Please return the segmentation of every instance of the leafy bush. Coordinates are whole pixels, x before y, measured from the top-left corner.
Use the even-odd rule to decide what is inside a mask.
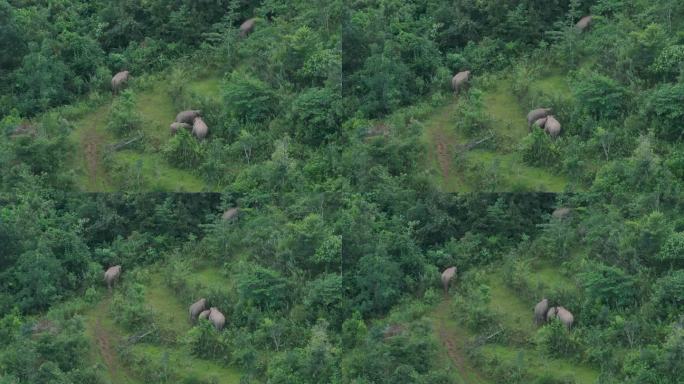
[[[523,157],[523,161],[527,164],[534,166],[546,166],[548,167],[558,165],[561,159],[560,152],[557,142],[553,140],[550,136],[540,129],[533,127],[533,132],[524,138],[521,145],[521,149]]]
[[[117,136],[126,136],[142,128],[142,118],[136,109],[137,105],[134,91],[127,89],[122,91],[119,97],[114,100],[108,119],[107,129],[114,132]]]
[[[582,108],[588,113],[596,119],[616,119],[623,115],[629,106],[630,96],[626,88],[615,80],[607,76],[591,71],[584,70],[576,74],[573,84],[573,91]]]
[[[684,83],[679,83],[675,84],[663,84],[656,88],[645,96],[644,105],[642,113],[650,122],[657,136],[666,140],[682,140],[684,133]]]
[[[577,336],[573,332],[569,332],[561,322],[557,318],[540,329],[535,336],[535,342],[538,347],[542,351],[550,356],[557,357],[564,357],[571,356],[579,352],[581,346]]]
[[[237,119],[244,123],[251,122],[264,122],[269,120],[275,116],[279,110],[279,99],[277,93],[269,85],[257,78],[243,71],[235,71],[227,79],[223,88],[223,99],[229,110],[232,117]]]
[[[205,148],[188,130],[182,129],[177,132],[175,136],[169,140],[163,148],[162,153],[165,159],[171,164],[182,169],[195,169],[201,164],[204,159],[205,153]]]
[[[149,328],[153,319],[152,314],[145,303],[145,286],[139,283],[130,283],[124,285],[114,293],[110,314],[115,321],[123,327],[129,330],[136,331]]]
[[[207,320],[199,320],[195,327],[189,330],[186,336],[186,341],[190,347],[191,353],[197,357],[218,360],[225,362],[229,362],[230,358],[229,352],[230,350],[230,337],[228,332],[221,332],[217,331],[211,322]]]

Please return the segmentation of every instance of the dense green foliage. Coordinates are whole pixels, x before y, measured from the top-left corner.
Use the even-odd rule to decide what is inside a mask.
[[[520,0],[238,1],[0,1],[0,48],[17,53],[0,59],[0,383],[116,383],[124,381],[158,383],[491,383],[679,383],[684,375],[684,220],[684,103],[684,5],[676,0]],[[572,179],[568,193],[481,193],[500,188],[503,171],[455,155],[451,166],[478,189],[470,194],[444,194],[426,168],[425,119],[450,99],[449,79],[464,68],[474,71],[473,83],[446,113],[463,141],[489,136],[482,148],[518,154],[525,163]],[[102,149],[134,142],[122,156],[108,149],[92,173],[104,172],[136,193],[83,194],[73,167],[74,134],[106,141]],[[199,178],[218,192],[190,194],[142,193],[166,164]],[[183,109],[200,109],[211,131],[204,141],[185,131],[169,137],[167,123]],[[540,130],[526,132],[524,111],[542,105],[552,106],[564,129],[555,140]],[[575,324],[568,330],[559,321],[533,326],[533,307],[543,297],[572,311]],[[188,306],[202,296],[227,317],[221,332],[204,320],[188,322]],[[520,122],[502,122],[489,103],[493,91],[510,90]],[[126,91],[109,96],[111,74],[125,68],[135,74]],[[102,279],[106,267],[123,265],[122,278],[109,293]],[[451,265],[459,269],[448,293],[443,293],[439,273]],[[596,15],[592,27],[580,34],[573,25],[584,14]],[[256,15],[256,31],[240,38],[237,26]],[[239,207],[238,217],[226,221],[221,216],[230,207]],[[557,207],[571,208],[566,218],[551,216]],[[143,167],[150,158],[158,160],[151,171]]]

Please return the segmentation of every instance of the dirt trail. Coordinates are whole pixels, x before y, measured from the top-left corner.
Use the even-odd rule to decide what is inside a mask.
[[[111,346],[108,333],[101,325],[101,319],[98,315],[96,322],[94,331],[96,338],[97,344],[101,355],[110,373],[110,377],[113,379],[117,377],[117,372],[116,365],[114,361],[115,358]]]
[[[101,149],[104,139],[102,135],[94,131],[90,131],[84,135],[81,143],[85,157],[89,181],[90,186],[97,186],[99,164],[101,156]]]
[[[446,142],[447,141],[443,132],[438,131],[435,136],[437,149],[437,153],[438,159],[442,173],[442,177],[446,180],[448,179],[450,171],[450,165],[452,157],[453,157]]]
[[[438,165],[442,178],[442,183],[446,189],[453,188],[462,183],[461,176],[452,171],[452,165],[454,160],[455,150],[458,143],[458,139],[453,131],[452,115],[456,106],[455,101],[441,108],[425,122],[425,127],[430,148],[429,152]]]
[[[446,323],[449,318],[449,299],[445,298],[439,305],[434,313],[439,339],[445,348],[450,359],[458,371],[464,382],[468,384],[478,384],[489,383],[480,374],[467,360],[465,352],[463,348],[464,341],[462,340],[464,336],[457,333],[454,326]]]

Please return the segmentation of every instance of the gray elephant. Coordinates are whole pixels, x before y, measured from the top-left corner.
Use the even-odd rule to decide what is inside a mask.
[[[235,207],[234,207],[225,211],[222,216],[222,220],[225,221],[231,221],[237,218],[239,213],[239,209]]]
[[[570,311],[561,306],[560,305],[557,309],[556,313],[558,317],[563,324],[569,330],[572,326],[574,321],[574,317]]]
[[[198,319],[198,320],[207,319],[208,319],[209,315],[211,311],[210,309],[206,309],[199,314]]]
[[[547,121],[547,118],[545,117],[540,119],[539,119],[534,122],[533,125],[539,127],[540,129],[544,129]]]
[[[593,16],[590,15],[582,17],[576,24],[575,27],[579,32],[583,32],[585,30],[589,27],[590,27],[593,21]]]
[[[552,217],[556,219],[560,220],[564,219],[570,215],[571,211],[571,209],[566,207],[562,207],[555,209],[552,214]]]
[[[115,94],[119,92],[126,84],[130,78],[130,74],[129,71],[122,71],[114,75],[111,81],[111,83],[112,89]]]
[[[196,137],[200,139],[204,139],[206,136],[208,132],[208,127],[201,117],[196,117],[194,120],[193,125],[192,132]]]
[[[191,131],[192,127],[191,125],[186,123],[175,122],[170,125],[170,132],[175,135],[179,130],[180,130],[186,129]]]
[[[211,306],[210,311],[208,317],[209,321],[213,323],[213,324],[218,331],[222,330],[225,324],[225,316],[216,308]]]
[[[471,71],[467,70],[469,71],[463,71],[456,74],[452,79],[452,86],[454,93],[459,94],[461,90],[462,89],[467,85],[471,77]]]
[[[121,265],[115,265],[117,266],[110,267],[104,274],[104,279],[107,284],[109,290],[111,291],[112,286],[119,278],[121,273],[121,269],[122,269]]]
[[[535,305],[534,312],[534,320],[536,325],[542,325],[546,320],[547,313],[549,309],[549,300],[545,298]]]
[[[550,322],[551,321],[555,319],[557,317],[558,307],[550,307],[547,312],[546,317],[546,321]]]
[[[441,275],[441,279],[443,286],[445,295],[448,294],[448,290],[450,282],[455,276],[458,269],[454,266],[452,266],[443,271]]]
[[[207,301],[205,298],[201,298],[201,299],[194,303],[190,306],[189,311],[190,319],[191,323],[195,323],[197,319],[198,315],[206,309]]]
[[[556,137],[560,134],[561,130],[561,124],[555,118],[553,115],[548,115],[546,123],[544,129],[547,133],[551,135],[551,137]]]
[[[175,121],[181,123],[183,123],[191,125],[197,117],[201,116],[201,111],[199,110],[184,110],[186,111],[179,112],[176,117]]]
[[[239,28],[240,34],[241,37],[245,37],[252,33],[254,30],[256,22],[256,18],[250,18],[241,24]]]
[[[527,116],[528,126],[530,127],[536,122],[541,119],[545,118],[552,112],[552,108],[539,108],[533,110],[529,112]],[[546,124],[546,121],[543,122]]]

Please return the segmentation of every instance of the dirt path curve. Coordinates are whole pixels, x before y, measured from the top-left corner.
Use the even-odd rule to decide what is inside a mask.
[[[465,352],[462,347],[464,343],[463,336],[458,334],[454,326],[446,323],[450,316],[449,305],[449,299],[445,298],[439,305],[434,313],[435,315],[438,335],[440,341],[445,348],[450,359],[465,383],[470,384],[480,384],[489,383],[480,374],[467,360]]]

